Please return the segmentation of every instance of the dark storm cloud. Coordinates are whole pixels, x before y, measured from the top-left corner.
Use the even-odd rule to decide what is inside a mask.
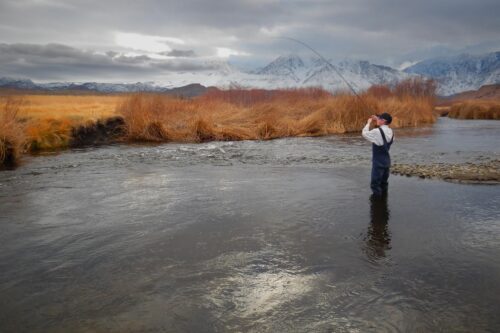
[[[114,61],[118,63],[125,64],[144,64],[149,62],[153,60],[149,56],[145,55],[135,56],[129,56],[119,55],[121,56],[113,57]]]
[[[192,57],[196,56],[195,52],[192,50],[181,50],[173,49],[172,51],[160,53],[167,56],[176,57]]]
[[[166,41],[168,48],[162,54],[180,58],[214,56],[217,47],[227,48],[248,56],[231,56],[232,61],[251,64],[265,62],[278,55],[303,49],[291,43],[273,38],[279,36],[290,36],[304,40],[329,57],[340,58],[347,57],[362,58],[383,63],[412,54],[435,54],[432,50],[442,50],[457,51],[478,44],[495,47],[498,40],[500,4],[499,0],[414,0],[410,1],[390,0],[292,0],[288,1],[272,0],[195,0],[171,1],[155,0],[133,1],[111,0],[64,1],[48,0],[1,0],[0,5],[0,42],[10,43],[45,44],[54,42],[73,46],[79,50],[60,47],[57,51],[60,60],[62,51],[67,53],[64,59],[84,57],[103,66],[132,66],[156,61],[143,58],[121,58],[118,54],[126,53],[123,45],[116,44],[116,34],[120,32],[181,39],[184,43],[181,48]],[[79,49],[118,52],[112,56],[89,54]],[[170,68],[183,67],[177,62],[172,62]],[[159,64],[162,68],[170,66],[167,62]]]
[[[412,1],[388,0],[351,0],[347,1],[313,0],[280,1],[274,0],[217,0],[213,1],[199,0],[169,1],[153,0],[133,1],[110,0],[106,1],[88,0],[84,2],[76,1],[3,0],[1,6],[2,23],[32,30],[33,25],[41,24],[53,33],[59,28],[62,35],[77,28],[106,31],[110,29],[154,34],[156,32],[167,33],[172,30],[196,35],[198,29],[229,29],[226,31],[253,34],[261,27],[269,27],[294,24],[300,26],[314,26],[318,29],[337,27],[349,27],[358,32],[392,31],[396,33],[403,31],[410,37],[414,36],[445,37],[450,40],[458,38],[448,33],[460,31],[469,35],[494,34],[500,27],[500,20],[497,19],[500,8],[500,2],[495,0],[448,0],[432,1],[428,0]]]
[[[84,77],[88,79],[105,77],[106,78],[125,79],[134,75],[145,76],[165,74],[171,71],[200,71],[213,69],[213,65],[208,63],[188,61],[173,59],[153,59],[147,55],[131,56],[119,55],[115,52],[108,52],[101,54],[90,51],[83,50],[60,44],[37,45],[33,44],[0,44],[0,72],[2,76],[19,76],[42,80],[62,80],[74,77]]]

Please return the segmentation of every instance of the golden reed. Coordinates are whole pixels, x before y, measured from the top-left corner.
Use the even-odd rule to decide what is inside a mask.
[[[0,107],[0,166],[4,164],[15,164],[22,152],[25,141],[24,125],[19,121],[18,114],[23,101],[21,98],[9,97],[4,101]]]
[[[474,100],[470,100],[457,103],[452,105],[448,114],[448,117],[452,118],[463,119],[487,119],[500,120],[500,101],[496,100],[488,100],[482,101]]]
[[[318,88],[309,88],[278,90],[245,89],[213,90],[195,99],[183,99],[157,94],[133,94],[117,106],[117,113],[123,116],[126,126],[127,138],[132,141],[183,142],[199,142],[215,140],[263,140],[295,136],[317,136],[358,131],[365,123],[367,118],[373,113],[388,112],[393,115],[392,127],[410,127],[434,122],[436,117],[433,111],[435,86],[432,81],[413,79],[402,82],[393,88],[383,86],[375,86],[361,94],[364,104],[352,94],[344,93],[333,94]]]

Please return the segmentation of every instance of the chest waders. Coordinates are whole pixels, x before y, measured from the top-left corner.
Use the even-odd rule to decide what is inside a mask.
[[[387,142],[383,129],[379,128],[383,141],[383,145],[379,146],[375,144],[372,144],[372,162],[371,183],[371,187],[373,194],[378,195],[382,195],[387,193],[388,189],[388,180],[390,172],[390,168],[391,162],[389,152],[391,146],[393,142],[394,134],[390,142]]]

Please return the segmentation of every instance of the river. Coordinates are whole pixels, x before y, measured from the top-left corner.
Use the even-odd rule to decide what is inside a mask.
[[[370,145],[356,134],[314,138],[291,138],[268,141],[218,142],[200,144],[120,145],[73,150],[27,158],[19,168],[0,172],[0,332],[459,332],[499,332],[500,328],[500,187],[495,185],[469,185],[391,175],[388,200],[370,200]],[[397,129],[392,151],[394,163],[471,162],[500,158],[500,121],[465,121],[442,118],[433,126],[414,129]]]

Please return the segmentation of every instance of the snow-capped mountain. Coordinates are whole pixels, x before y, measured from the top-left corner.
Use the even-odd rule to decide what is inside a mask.
[[[323,60],[316,58],[304,59],[295,54],[280,56],[264,67],[250,72],[244,72],[226,62],[218,60],[205,63],[207,70],[199,71],[189,71],[169,72],[157,82],[117,83],[100,83],[94,82],[72,83],[65,82],[45,83],[37,83],[24,79],[0,78],[0,87],[26,89],[55,90],[84,90],[104,92],[138,92],[142,91],[167,92],[173,88],[186,86],[196,83],[205,86],[213,86],[221,88],[225,88],[237,86],[269,89],[320,86],[331,91],[349,89],[337,72],[341,74],[356,90],[364,90],[375,84],[394,84],[404,79],[415,76],[422,76],[436,79],[439,84],[438,94],[448,95],[467,90],[475,90],[486,84],[500,83],[500,51],[479,56],[464,55],[455,57],[431,59],[420,62],[401,71],[390,67],[372,64],[367,61],[346,60],[335,64],[331,61],[334,67]]]
[[[302,74],[306,68],[304,61],[297,55],[292,54],[288,56],[281,56],[277,58],[266,66],[257,72],[257,74],[268,76],[273,76],[282,77],[295,82],[300,83]]]
[[[422,61],[403,70],[408,73],[421,75],[433,78],[438,82],[438,93],[442,95],[449,95],[469,90],[478,90],[482,85],[500,83],[500,52],[494,52],[481,55],[472,55],[464,54],[459,56],[435,58]]]
[[[319,86],[329,90],[344,90],[348,88],[346,84],[329,64],[318,58],[303,59],[294,53],[286,56],[280,56],[261,69],[250,72],[244,72],[223,61],[213,61],[207,64],[210,70],[191,72],[185,71],[165,74],[161,84],[152,82],[122,83],[98,83],[94,82],[76,83],[61,82],[36,84],[29,80],[4,79],[0,83],[0,87],[16,87],[27,89],[58,90],[87,90],[103,92],[134,92],[145,91],[162,92],[175,87],[185,86],[193,83],[224,88],[235,86],[262,88],[268,89]],[[374,84],[392,84],[410,76],[411,75],[388,67],[371,64],[366,61],[343,61],[335,67],[355,89],[361,90],[369,87]]]
[[[59,82],[47,83],[34,83],[32,80],[8,78],[0,78],[0,88],[29,90],[42,91],[92,91],[106,93],[122,93],[145,92],[159,92],[174,95],[189,97],[197,96],[203,94],[208,88],[200,84],[196,83],[171,88],[160,86],[150,82],[142,83],[98,83],[94,82],[78,83]]]
[[[366,89],[375,84],[394,84],[411,76],[408,74],[389,67],[371,64],[367,61],[352,61],[346,60],[334,65],[335,69],[328,64],[321,60],[313,61],[313,67],[308,71],[307,76],[303,82],[305,85],[322,86],[331,90],[340,89],[346,89],[347,85],[339,76],[336,71],[340,73],[355,89],[360,90]]]
[[[38,84],[38,87],[48,90],[86,90],[104,92],[139,92],[143,91],[158,92],[164,91],[166,87],[158,86],[153,82],[121,83],[100,83],[94,82],[76,83],[58,82],[53,83],[42,83]]]
[[[61,90],[84,90],[104,92],[129,92],[152,91],[157,91],[159,92],[167,90],[165,87],[159,86],[152,82],[122,83],[107,83],[87,82],[83,83],[65,82],[35,83],[31,80],[27,79],[22,79],[3,77],[0,80],[0,87],[5,88],[40,90],[46,90],[50,91]]]
[[[28,79],[24,79],[5,77],[1,77],[0,80],[0,87],[8,88],[23,89],[36,89],[37,85],[32,81]]]
[[[389,67],[376,65],[372,64],[367,61],[351,61],[347,60],[334,65],[332,61],[329,61],[335,68],[323,60],[316,58],[303,59],[294,54],[284,56],[280,56],[263,68],[252,73],[256,75],[249,75],[239,78],[239,82],[244,86],[255,86],[265,88],[280,88],[299,87],[320,86],[329,90],[344,90],[349,88],[336,72],[339,72],[356,90],[361,90],[369,88],[372,84],[393,84],[413,75],[402,72]]]

